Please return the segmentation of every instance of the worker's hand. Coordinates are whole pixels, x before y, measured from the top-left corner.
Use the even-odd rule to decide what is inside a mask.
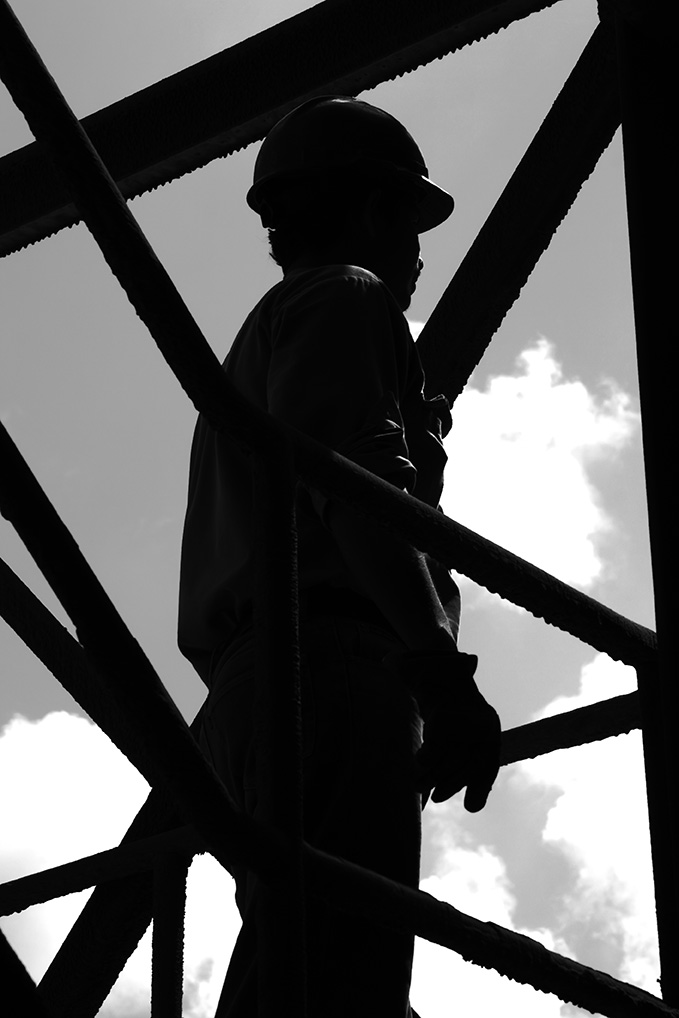
[[[415,759],[417,788],[423,793],[425,803],[430,793],[433,801],[440,802],[446,800],[466,786],[464,805],[469,812],[477,812],[483,808],[499,770],[501,726],[498,715],[480,693],[473,678],[477,663],[476,656],[459,653],[429,654],[408,652],[387,657],[385,664],[397,671],[414,692],[424,721],[424,742]]]

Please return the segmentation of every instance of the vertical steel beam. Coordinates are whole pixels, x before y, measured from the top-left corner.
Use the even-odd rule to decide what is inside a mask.
[[[152,983],[151,1018],[182,1018],[184,934],[184,921],[186,901],[186,884],[189,862],[186,856],[170,853],[160,859],[154,868],[153,891]]]
[[[661,23],[660,5],[627,1],[616,4],[626,189],[650,535],[658,643],[659,674],[639,673],[656,893],[663,997],[671,1006],[679,1006],[679,795],[679,763],[676,751],[679,710],[676,635],[679,604],[677,537],[676,532],[679,509],[674,462],[677,431],[676,371],[670,366],[675,352],[667,341],[676,330],[674,299],[676,287],[676,226],[676,176],[672,157],[673,109],[675,66],[669,41],[672,37]]]
[[[282,1012],[303,1018],[306,1011],[306,989],[304,891],[301,848],[303,819],[301,745],[301,708],[297,571],[297,538],[295,516],[295,481],[291,448],[285,439],[278,439],[253,455],[254,533],[257,552],[255,610],[257,702],[255,714],[258,800],[257,818],[285,834],[297,847],[294,866],[285,892],[271,890],[260,882],[258,892],[258,993],[260,1018],[278,1018]]]

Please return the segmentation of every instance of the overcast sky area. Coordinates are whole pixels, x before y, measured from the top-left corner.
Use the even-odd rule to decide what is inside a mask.
[[[444,506],[447,514],[645,626],[653,622],[621,146],[618,132],[454,408]],[[0,416],[186,718],[192,719],[205,696],[200,681],[176,649],[176,598],[189,449],[195,413],[114,279],[84,227],[78,225],[0,262],[3,323]],[[457,799],[425,809],[422,888],[468,913],[523,933],[568,956],[657,993],[658,963],[640,737],[637,733],[505,768],[485,811],[469,816]],[[434,179],[454,194],[457,208],[448,222],[422,240],[426,267],[408,316],[417,335],[473,240],[596,25],[596,0],[564,0],[462,51],[362,95],[397,116],[417,136]],[[146,797],[146,783],[4,623],[0,623],[0,814],[3,818],[1,881],[114,846]],[[78,116],[86,115],[312,5],[286,0],[92,0],[12,0],[18,15]],[[245,205],[256,145],[133,201],[132,209],[220,359],[252,305],[279,277],[257,218]],[[479,682],[507,728],[635,689],[634,672],[462,578],[464,609],[460,648],[480,655]],[[418,942],[411,1001],[424,1018],[492,1014],[538,1018],[585,1014],[571,1006],[470,964],[428,943]],[[209,857],[200,857],[189,872],[184,1018],[211,1018],[238,924],[231,881]],[[36,981],[46,969],[87,896],[72,896],[0,921],[1,926]],[[100,1013],[101,1018],[148,1018],[150,954],[148,934]],[[0,519],[0,554],[66,625],[67,619],[8,523]],[[32,140],[4,89],[0,93],[0,154]]]

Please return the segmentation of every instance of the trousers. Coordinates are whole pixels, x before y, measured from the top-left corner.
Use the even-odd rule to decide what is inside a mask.
[[[381,664],[385,655],[404,646],[387,627],[349,618],[323,617],[306,620],[301,631],[302,738],[305,841],[320,849],[346,859],[413,888],[418,887],[421,837],[421,797],[414,785],[413,758],[422,740],[422,725],[416,703],[406,686]],[[308,894],[307,899],[307,994],[309,1018],[406,1018],[410,1015],[409,996],[414,938],[337,910]],[[205,709],[200,743],[239,809],[256,818],[258,808],[253,728],[254,684],[254,634],[251,628],[242,631],[218,660]],[[218,1018],[257,1018],[257,880],[251,871],[235,867],[236,901],[243,923],[231,958],[217,1012]]]

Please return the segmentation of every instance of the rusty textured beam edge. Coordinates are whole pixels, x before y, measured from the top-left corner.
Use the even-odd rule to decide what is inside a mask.
[[[505,731],[502,736],[501,763],[506,765],[553,752],[560,749],[572,748],[626,733],[641,727],[638,692],[634,692],[614,697]]]
[[[415,891],[342,860],[336,859],[305,845],[305,862],[312,884],[325,899],[337,907],[398,929],[413,930],[419,936],[453,950],[471,963],[494,969],[504,975],[548,993],[554,993],[563,1000],[614,1018],[677,1018],[679,1012],[646,992],[550,951],[531,939],[493,924],[479,921],[421,891]]]
[[[493,968],[501,974],[593,1012],[614,1018],[679,1017],[679,1012],[648,993],[551,951],[532,939],[491,923],[484,923],[463,913],[424,892],[412,890],[343,860],[335,859],[307,846],[305,850],[305,863],[311,887],[318,888],[323,898],[337,907],[404,931],[412,931],[418,936],[454,951],[468,961],[486,968]]]
[[[418,344],[432,396],[443,391],[452,403],[461,391],[576,198],[584,181],[589,177],[620,124],[615,52],[615,34],[607,21],[598,26],[510,180],[423,329]]]
[[[283,112],[308,95],[326,92],[355,94],[423,65],[508,26],[513,21],[555,4],[556,0],[431,0],[422,6],[404,0],[329,0],[83,119],[83,124],[127,198],[134,197],[260,139]],[[80,215],[41,147],[36,142],[0,159],[0,254],[8,254],[78,222]]]

